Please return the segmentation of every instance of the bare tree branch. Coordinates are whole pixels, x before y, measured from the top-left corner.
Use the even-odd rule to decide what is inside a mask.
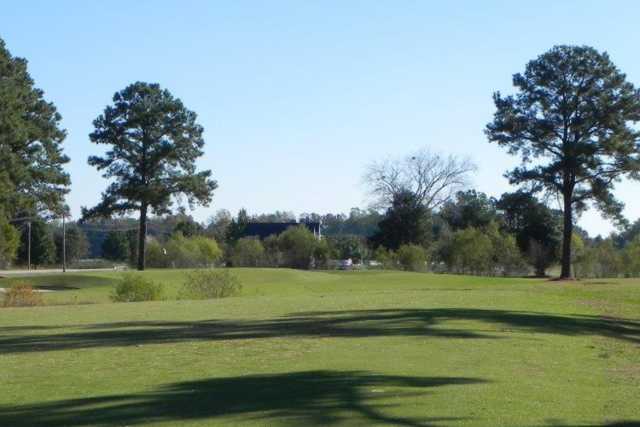
[[[415,195],[418,202],[430,210],[435,210],[450,199],[454,194],[467,186],[469,181],[469,175],[477,169],[475,165],[471,160],[451,155],[445,156],[437,153],[433,153],[425,148],[403,158],[386,160],[372,163],[368,165],[363,176],[363,182],[368,187],[368,191],[373,200],[372,206],[376,208],[383,208],[389,206],[396,195],[401,192],[408,191]]]

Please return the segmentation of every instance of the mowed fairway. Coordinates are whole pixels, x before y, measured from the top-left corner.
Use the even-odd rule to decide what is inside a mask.
[[[144,273],[166,284],[167,301],[140,303],[110,303],[109,292],[118,273],[41,276],[30,279],[35,284],[79,288],[46,294],[47,301],[66,304],[32,308],[0,309],[0,426],[162,426],[249,425],[253,426],[366,425],[433,426],[563,426],[640,425],[640,281],[604,280],[566,284],[532,279],[486,278],[394,272],[308,272],[280,269],[236,269],[244,285],[242,296],[208,301],[174,301],[186,271],[151,271]]]

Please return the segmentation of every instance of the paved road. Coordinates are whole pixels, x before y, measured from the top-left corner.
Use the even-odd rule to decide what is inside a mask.
[[[43,274],[62,273],[62,268],[58,269],[50,269],[26,270],[0,270],[0,277],[7,277],[26,276]],[[66,271],[67,273],[88,272],[106,272],[111,271],[122,270],[122,268],[96,268],[94,269],[67,269]]]

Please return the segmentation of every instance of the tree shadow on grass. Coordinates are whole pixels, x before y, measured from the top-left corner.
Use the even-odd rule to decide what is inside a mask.
[[[182,321],[157,321],[123,322],[78,326],[80,331],[57,333],[28,333],[17,335],[17,331],[0,331],[0,354],[91,348],[202,341],[295,337],[310,338],[321,337],[358,338],[396,336],[456,339],[491,339],[508,338],[505,332],[549,333],[570,336],[603,336],[633,343],[640,343],[640,321],[579,315],[558,315],[542,313],[499,310],[454,308],[434,309],[395,309],[321,312],[306,312],[265,320],[213,320],[186,322]],[[447,322],[460,320],[484,323],[495,329],[489,333],[462,326],[453,327]]]
[[[52,427],[97,425],[106,426],[134,425],[155,422],[173,422],[231,416],[243,423],[253,420],[269,420],[283,424],[300,425],[332,425],[348,419],[359,419],[364,425],[389,424],[401,426],[436,426],[439,422],[456,419],[443,417],[410,418],[391,415],[386,412],[393,407],[380,401],[388,396],[399,397],[422,396],[438,387],[462,385],[467,386],[484,382],[480,379],[451,377],[420,377],[380,375],[357,371],[318,370],[304,372],[209,379],[171,384],[149,393],[95,397],[12,407],[0,407],[0,426],[48,426]]]

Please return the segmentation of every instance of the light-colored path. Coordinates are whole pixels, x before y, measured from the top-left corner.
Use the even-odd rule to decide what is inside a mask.
[[[58,269],[49,269],[27,270],[0,270],[0,277],[8,277],[29,276],[34,275],[47,274],[62,273],[62,268]],[[66,272],[68,273],[91,272],[105,272],[112,271],[121,270],[121,268],[96,268],[94,269],[67,269]]]

